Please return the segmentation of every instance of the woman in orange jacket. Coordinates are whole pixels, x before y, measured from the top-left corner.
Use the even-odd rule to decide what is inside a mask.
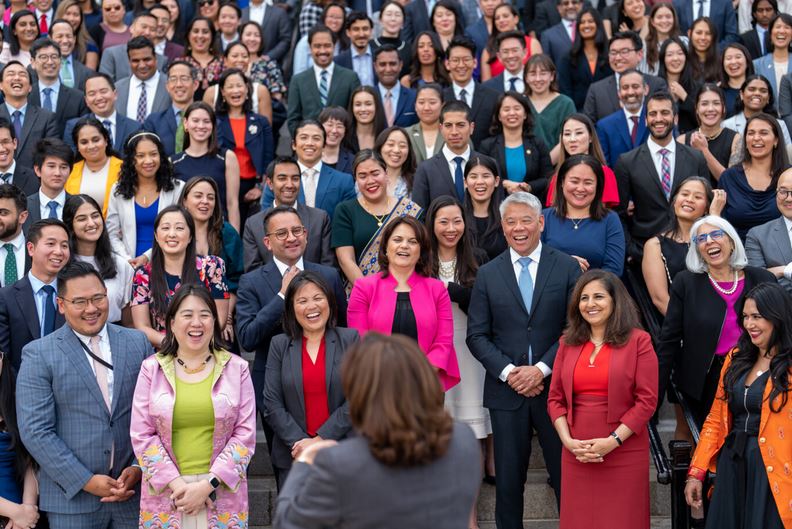
[[[706,528],[731,529],[792,529],[792,408],[789,380],[792,369],[792,299],[778,284],[764,283],[758,285],[747,294],[742,308],[738,313],[743,331],[736,348],[730,352],[724,364],[716,398],[704,424],[689,472],[685,493],[688,505],[700,509],[702,505],[702,484],[707,470],[717,472],[717,480],[706,521]]]

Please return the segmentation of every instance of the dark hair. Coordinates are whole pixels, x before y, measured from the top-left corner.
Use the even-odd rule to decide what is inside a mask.
[[[299,169],[299,164],[294,156],[283,156],[277,155],[268,165],[266,171],[266,178],[273,181],[276,166],[282,164],[291,164],[297,166]]]
[[[208,250],[210,255],[221,255],[223,251],[223,239],[222,235],[224,222],[219,190],[217,183],[212,177],[199,175],[189,179],[185,184],[178,200],[178,205],[186,209],[185,200],[192,189],[197,185],[201,183],[207,183],[211,187],[215,197],[215,202],[212,214],[208,221],[207,238],[208,236]]]
[[[494,40],[494,51],[497,52],[504,41],[510,39],[515,39],[520,42],[522,47],[526,47],[525,38],[525,34],[517,30],[512,31],[507,31],[498,33]],[[514,7],[509,4],[499,4],[512,8]]]
[[[0,417],[4,424],[4,429],[9,437],[7,450],[13,453],[15,481],[21,491],[22,490],[25,477],[29,468],[37,468],[36,463],[30,455],[22,442],[19,432],[16,408],[16,377],[10,356],[0,351]]]
[[[429,235],[432,252],[432,277],[439,277],[439,254],[438,249],[439,243],[434,231],[436,217],[440,209],[453,206],[459,208],[460,214],[465,221],[464,230],[456,246],[456,261],[454,281],[466,288],[472,287],[475,280],[479,265],[474,252],[474,238],[465,218],[465,212],[461,203],[455,198],[448,195],[442,195],[432,201],[426,213],[425,222]]]
[[[493,22],[492,26],[492,30],[487,40],[485,48],[489,55],[488,64],[492,64],[497,58],[496,54],[499,49],[502,42],[509,38],[517,38],[520,42],[522,47],[525,48],[527,44],[525,38],[525,34],[518,29],[510,31],[501,32]],[[493,11],[493,21],[495,17],[497,9],[502,7],[508,9],[512,15],[519,18],[519,13],[515,7],[508,3],[499,3]],[[508,36],[503,36],[505,34]]]
[[[410,69],[408,76],[411,88],[415,89],[420,87],[422,81],[421,66],[418,54],[418,48],[421,37],[428,36],[435,54],[435,60],[433,68],[433,72],[434,82],[447,86],[451,84],[450,78],[444,63],[446,55],[439,38],[433,31],[422,31],[414,38],[411,53]]]
[[[732,48],[738,50],[743,54],[746,64],[746,69],[745,74],[746,78],[754,74],[755,73],[751,56],[747,48],[741,43],[733,42],[735,43],[730,43],[723,48],[720,57],[720,81],[722,86],[728,87],[729,76],[724,65],[725,55],[728,50]]]
[[[104,280],[97,269],[90,263],[72,260],[57,272],[57,296],[63,298],[67,288],[67,284],[70,280],[89,276],[93,276],[99,280],[103,287],[107,288]]]
[[[207,112],[212,125],[212,132],[209,138],[207,156],[215,156],[219,150],[217,140],[216,116],[214,111],[210,105],[202,101],[196,101],[189,104],[183,112],[183,120],[187,120],[193,112],[200,110]],[[190,145],[190,134],[185,131],[183,142],[183,149],[186,150]]]
[[[36,58],[39,51],[46,48],[50,47],[54,47],[60,57],[61,55],[60,47],[54,41],[49,38],[43,37],[45,38],[40,38],[34,41],[30,49],[30,54],[32,58]]]
[[[775,49],[774,46],[773,41],[770,37],[775,26],[779,21],[783,23],[788,26],[792,27],[792,15],[784,12],[777,12],[777,13],[768,26],[767,32],[768,38],[768,44],[767,49],[768,53],[772,53]],[[788,45],[788,51],[792,51],[792,40]]]
[[[309,46],[312,44],[314,36],[321,33],[326,33],[330,35],[334,46],[337,40],[337,34],[328,27],[320,23],[318,23],[309,30],[308,34],[308,38]]]
[[[9,30],[7,34],[11,55],[14,56],[18,55],[21,50],[21,48],[18,36],[15,34],[16,28],[21,18],[28,16],[33,17],[38,33],[35,39],[38,39],[41,35],[38,22],[36,18],[35,13],[27,9],[23,9],[13,14],[11,17],[9,25]],[[7,65],[12,63],[10,60]]]
[[[133,199],[138,183],[138,178],[135,166],[135,156],[137,147],[142,141],[147,140],[155,144],[160,158],[160,164],[155,177],[158,192],[174,190],[174,181],[172,165],[169,158],[165,152],[163,144],[156,134],[143,132],[139,132],[132,135],[125,143],[123,160],[120,170],[115,195],[127,199]]]
[[[237,40],[230,43],[223,52],[224,59],[225,57],[227,60],[232,50],[237,47],[241,47],[250,56],[250,52],[246,46],[241,42],[241,41]]]
[[[352,119],[347,110],[340,106],[329,106],[323,108],[316,119],[322,126],[329,120],[333,119],[343,122],[345,133],[340,146],[350,151],[354,150],[353,145],[351,145],[349,135],[345,132],[352,127]]]
[[[735,110],[738,114],[744,111],[745,106],[742,98],[742,94],[747,88],[750,83],[757,80],[764,83],[768,91],[768,101],[764,108],[761,112],[777,118],[777,114],[775,108],[775,100],[772,87],[768,79],[762,75],[755,74],[753,75],[747,75],[740,89],[740,97],[737,98],[735,105]]]
[[[96,201],[90,196],[86,194],[71,195],[66,201],[63,210],[63,222],[66,226],[69,239],[72,260],[77,255],[78,241],[74,227],[74,220],[80,207],[84,204],[88,204],[92,207],[101,215],[103,210]],[[99,276],[103,279],[111,279],[117,276],[118,272],[115,261],[112,247],[104,218],[102,218],[102,232],[96,244],[94,255]]]
[[[702,184],[704,188],[707,201],[705,212],[708,211],[714,197],[714,193],[709,178],[700,176],[689,176],[683,180],[677,185],[673,187],[669,201],[669,218],[671,219],[668,225],[662,233],[671,238],[677,238],[682,236],[681,227],[675,212],[675,201],[681,190],[688,182],[698,182]]]
[[[367,21],[373,30],[374,25],[372,20],[367,13],[359,11],[353,11],[346,16],[346,17],[343,29],[347,31],[350,29],[352,24],[359,21]]]
[[[606,324],[604,341],[615,346],[622,346],[628,341],[633,329],[642,329],[637,306],[630,296],[626,288],[616,275],[611,272],[600,269],[590,269],[577,280],[567,310],[567,325],[563,335],[565,343],[569,345],[582,345],[589,341],[591,330],[589,323],[582,316],[579,306],[582,292],[587,285],[594,281],[600,281],[611,297],[612,303],[612,312]]]
[[[187,297],[194,296],[200,299],[207,306],[210,311],[214,321],[213,328],[213,336],[209,344],[209,348],[212,352],[217,349],[227,350],[228,346],[224,341],[215,303],[209,291],[202,283],[192,282],[188,283],[183,280],[181,285],[175,293],[164,314],[165,326],[165,336],[158,354],[165,356],[175,356],[178,350],[179,346],[172,332],[172,321],[175,317],[181,305]],[[195,270],[195,263],[193,263],[193,270]]]
[[[651,20],[661,8],[666,8],[670,10],[673,18],[673,24],[668,37],[677,37],[681,34],[679,23],[678,16],[674,7],[671,2],[661,2],[653,5],[649,15],[649,27],[646,39],[646,63],[653,66],[659,59],[659,36],[656,28],[652,25]]]
[[[48,218],[44,219],[41,219],[33,223],[28,230],[26,241],[36,245],[43,235],[43,229],[50,227],[60,227],[68,236],[68,230],[65,224],[61,220]]]
[[[775,188],[777,182],[780,176],[789,166],[782,130],[777,119],[766,113],[761,112],[747,119],[744,131],[742,144],[743,152],[743,161],[751,163],[752,159],[748,147],[747,131],[752,122],[757,121],[763,121],[770,126],[776,139],[777,143],[772,152],[771,183],[768,189]]]
[[[247,95],[242,107],[242,112],[248,114],[253,112],[252,103],[252,86],[248,78],[244,72],[236,68],[227,68],[220,75],[217,82],[217,97],[215,109],[218,116],[226,115],[230,112],[230,108],[221,91],[230,77],[237,75],[241,77],[246,86],[247,91]]]
[[[460,3],[454,0],[437,0],[429,15],[429,21],[430,29],[437,34],[436,28],[434,26],[434,15],[439,7],[442,7],[454,13],[455,19],[454,37],[464,35],[464,28],[465,22],[464,15]],[[446,52],[447,52],[451,49],[450,43]]]
[[[381,167],[383,171],[387,171],[387,166],[379,152],[374,149],[362,149],[355,155],[352,166],[352,176],[356,181],[356,175],[357,169],[363,162],[371,160]]]
[[[535,68],[543,69],[548,71],[554,76],[549,86],[549,91],[558,93],[559,90],[556,66],[551,57],[542,53],[543,54],[532,55],[525,64],[523,72],[523,77],[527,79],[529,71]],[[525,85],[525,92],[526,96],[530,96],[533,92],[526,80]]]
[[[350,44],[350,40],[349,39],[344,31],[347,13],[346,6],[343,0],[333,0],[325,5],[319,19],[319,23],[327,27],[326,20],[329,12],[333,7],[340,9],[344,17],[344,21],[341,27],[337,33],[334,32],[335,37],[333,42],[339,44],[340,51],[343,51],[349,48]]]
[[[722,89],[716,83],[704,83],[701,87],[696,95],[694,106],[694,109],[698,107],[699,102],[703,95],[709,92],[715,93],[718,97],[720,99],[723,110],[722,119],[727,115],[728,111],[726,104],[725,95]],[[696,111],[696,118],[698,123],[700,124],[700,119]]]
[[[225,7],[229,7],[233,9],[237,15],[237,16],[240,20],[242,17],[242,11],[235,3],[228,1],[224,1],[220,3],[218,10],[218,18],[219,16],[219,11],[223,9]]]
[[[560,218],[565,218],[567,214],[567,205],[566,198],[563,193],[563,185],[568,172],[573,168],[579,165],[586,165],[591,169],[595,176],[596,186],[593,201],[589,207],[589,214],[592,220],[599,221],[605,218],[608,212],[602,200],[605,182],[604,172],[602,167],[602,163],[593,156],[586,154],[577,154],[565,159],[560,166],[556,179],[553,206],[555,214]]]
[[[402,335],[385,336],[370,331],[361,341],[351,346],[345,355],[341,370],[343,391],[349,405],[349,414],[352,425],[368,443],[369,451],[377,461],[390,467],[409,467],[428,464],[440,458],[447,452],[453,433],[453,421],[444,407],[444,393],[436,373],[415,341]]]
[[[704,61],[700,61],[691,41],[690,48],[690,57],[696,78],[702,81],[717,81],[720,75],[720,69],[718,63],[718,32],[716,27],[709,17],[702,17],[695,20],[690,26],[691,35],[696,25],[703,23],[707,25],[711,34],[712,41],[706,52]]]
[[[303,330],[297,321],[294,306],[295,298],[300,289],[307,284],[314,284],[326,296],[329,309],[329,316],[325,330],[336,327],[337,315],[337,304],[334,293],[325,280],[318,272],[306,271],[302,271],[294,277],[287,288],[284,298],[284,311],[282,321],[283,330],[293,341],[303,336]]]
[[[320,129],[323,140],[323,147],[326,142],[326,133],[324,129],[322,124],[318,121],[314,119],[304,119],[296,125],[292,140],[293,143],[296,142],[296,138],[298,134],[299,130],[309,125],[318,127]]]
[[[22,189],[12,184],[2,183],[4,184],[0,184],[0,199],[12,199],[17,210],[17,216],[22,212],[27,211],[27,197]]]
[[[496,184],[488,206],[487,227],[484,233],[475,233],[473,238],[478,248],[478,241],[487,240],[496,232],[501,230],[501,218],[499,208],[500,199],[498,186]],[[470,172],[477,166],[483,166],[488,170],[497,178],[499,178],[499,168],[497,162],[492,158],[488,156],[476,153],[470,157],[469,161],[465,166],[463,177],[466,183]],[[469,192],[466,186],[465,192],[464,205],[465,218],[466,226],[473,228],[475,227],[474,206]]]
[[[433,261],[431,246],[427,230],[423,223],[411,216],[402,216],[392,220],[384,227],[378,254],[378,261],[382,278],[388,277],[389,273],[388,269],[389,263],[387,252],[387,248],[389,241],[397,227],[404,224],[413,229],[420,248],[420,253],[418,261],[415,266],[415,272],[426,277],[431,277],[432,273],[432,259]]]
[[[373,61],[376,63],[377,58],[383,53],[393,52],[397,54],[397,58],[401,63],[401,58],[399,55],[399,49],[394,45],[390,43],[384,43],[373,52]]]
[[[169,62],[165,70],[168,75],[170,75],[173,68],[179,66],[184,66],[188,68],[190,75],[193,80],[198,80],[198,70],[190,63],[183,59],[177,59]]]
[[[559,140],[559,144],[561,148],[559,152],[559,158],[557,166],[560,166],[569,155],[566,150],[563,144],[563,132],[566,125],[569,121],[576,121],[583,124],[586,128],[590,138],[590,143],[589,154],[595,157],[601,164],[606,165],[606,161],[602,149],[594,124],[587,115],[580,113],[573,113],[566,117],[561,124]]]
[[[754,0],[751,5],[751,23],[754,28],[757,24],[756,13],[758,10],[758,5],[761,0]],[[763,0],[768,2],[777,14],[779,10],[778,5],[776,0]]]
[[[666,101],[670,102],[673,115],[677,115],[677,108],[676,103],[670,93],[664,90],[659,90],[649,94],[646,98],[646,103],[645,103],[647,110],[650,102]]]
[[[374,150],[381,155],[383,146],[387,143],[388,139],[393,132],[398,132],[403,135],[407,145],[408,152],[405,160],[401,167],[401,176],[404,180],[407,186],[408,194],[412,192],[416,167],[416,163],[415,156],[409,134],[404,128],[395,125],[387,128],[378,135],[375,141]]]
[[[47,158],[55,158],[63,161],[68,164],[71,170],[74,163],[74,153],[68,145],[60,139],[53,137],[46,137],[37,142],[33,151],[33,167],[41,168]]]
[[[129,57],[129,53],[136,50],[149,49],[151,50],[152,54],[156,57],[155,47],[152,41],[146,37],[142,36],[138,36],[133,38],[127,42],[127,54]]]
[[[471,38],[464,35],[455,35],[451,40],[446,50],[447,57],[450,57],[451,51],[455,48],[462,48],[466,49],[471,52],[472,56],[475,58],[477,57],[476,48],[476,44]],[[438,0],[438,5],[443,0]]]
[[[575,38],[569,56],[570,65],[576,68],[582,57],[585,61],[584,46],[584,40],[580,34],[580,26],[582,18],[586,14],[591,15],[594,20],[596,27],[596,32],[594,38],[594,43],[597,54],[597,69],[601,68],[608,64],[608,38],[604,26],[602,16],[597,9],[591,6],[584,6],[578,15],[576,20],[575,31]]]
[[[161,210],[156,217],[154,224],[154,242],[152,249],[150,268],[149,288],[151,301],[151,316],[170,314],[167,296],[169,289],[166,278],[164,257],[160,244],[156,239],[156,232],[164,216],[170,213],[180,213],[184,218],[190,233],[190,239],[185,250],[185,255],[180,278],[181,286],[199,282],[199,278],[196,265],[195,236],[195,228],[193,218],[185,208],[177,205],[171,205]]]
[[[252,54],[260,55],[266,51],[267,47],[267,43],[264,34],[263,30],[257,22],[253,21],[247,21],[239,26],[239,30],[240,42],[245,29],[249,26],[255,27],[259,33],[260,39],[260,44],[258,50],[247,50]]]
[[[4,118],[0,118],[0,129],[5,129],[9,131],[10,136],[13,141],[17,139],[15,130],[11,122]]]
[[[352,124],[347,130],[346,134],[350,141],[356,137],[357,133],[357,120],[354,115],[354,104],[355,98],[358,94],[363,93],[369,94],[373,98],[374,104],[374,110],[373,130],[375,137],[383,131],[387,126],[387,121],[382,103],[379,95],[376,89],[370,86],[362,85],[354,89],[349,97],[348,111],[351,117]]]
[[[185,33],[185,37],[184,41],[185,45],[185,56],[192,56],[192,51],[189,36],[196,24],[203,21],[208,26],[210,33],[209,47],[208,52],[212,55],[216,57],[218,56],[218,50],[215,49],[215,45],[217,30],[215,29],[213,21],[203,16],[199,15],[193,18],[188,24]]]
[[[86,78],[86,82],[93,79],[100,78],[104,79],[109,85],[114,92],[116,89],[115,82],[111,76],[103,72],[90,72]]]
[[[4,81],[4,75],[7,69],[12,66],[16,65],[22,67],[27,77],[29,82],[31,81],[30,74],[26,67],[18,60],[11,60],[3,66],[2,70],[0,70],[0,81]]]
[[[523,137],[534,137],[534,121],[530,102],[527,97],[515,91],[507,91],[498,97],[493,113],[489,131],[493,135],[497,135],[502,134],[504,129],[499,116],[502,106],[507,98],[511,98],[518,102],[524,109],[525,119],[522,126],[522,133]]]
[[[733,354],[731,363],[726,369],[723,375],[724,400],[728,400],[741,377],[755,365],[760,353],[759,348],[753,344],[744,324],[744,310],[746,301],[750,299],[754,301],[760,316],[773,326],[766,354],[776,348],[776,354],[772,357],[769,370],[772,387],[768,398],[770,411],[779,414],[788,402],[789,384],[789,372],[792,367],[792,314],[792,299],[782,286],[775,282],[758,284],[745,295],[738,303],[736,309],[742,331]],[[780,401],[776,402],[780,395]]]
[[[446,114],[453,112],[464,112],[468,122],[472,122],[472,111],[466,102],[454,99],[451,99],[443,104],[440,114],[439,122],[443,124]]]
[[[661,46],[659,54],[658,77],[662,78],[668,81],[668,74],[665,62],[666,55],[669,47],[673,44],[679,46],[684,56],[684,65],[679,78],[680,85],[689,93],[693,92],[695,83],[694,72],[687,47],[683,41],[678,36],[668,38]]]
[[[438,96],[442,105],[445,99],[444,97],[443,88],[440,84],[436,83],[427,83],[415,89],[416,95],[416,99],[420,93],[424,90],[430,90],[435,92]]]
[[[293,214],[297,216],[300,220],[302,222],[301,218],[295,207],[283,205],[279,205],[279,206],[269,209],[265,214],[262,220],[265,231],[265,237],[269,229],[268,224],[272,218],[278,215],[283,214]]]
[[[630,40],[632,43],[634,51],[641,51],[643,48],[643,41],[639,35],[639,34],[633,31],[620,31],[614,33],[611,37],[608,42],[608,49],[609,51],[615,41],[620,40]]]
[[[79,144],[78,140],[80,132],[86,127],[94,127],[100,135],[105,139],[106,143],[105,154],[109,157],[114,155],[114,149],[109,132],[97,118],[95,118],[93,114],[88,114],[78,119],[72,131],[72,140],[75,147],[75,161],[78,162],[84,160],[84,158],[79,149]]]

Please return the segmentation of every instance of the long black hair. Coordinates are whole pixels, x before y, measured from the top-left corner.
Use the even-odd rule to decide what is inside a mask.
[[[223,115],[228,115],[230,108],[223,95],[222,91],[229,78],[235,75],[240,76],[246,86],[247,92],[247,96],[242,106],[242,111],[246,114],[253,113],[252,102],[252,86],[246,74],[237,68],[229,68],[224,70],[218,79],[217,84],[217,89],[218,93],[215,107],[215,111],[218,116]]]
[[[128,200],[133,198],[138,184],[138,176],[135,167],[135,161],[136,149],[140,142],[146,140],[153,142],[157,148],[160,160],[160,166],[155,175],[155,179],[158,192],[171,191],[175,188],[172,165],[160,139],[156,134],[147,132],[139,132],[130,137],[125,144],[123,160],[119,173],[119,177],[115,194]]]
[[[782,130],[777,119],[766,113],[761,112],[747,119],[744,132],[742,144],[743,152],[743,161],[751,163],[752,159],[748,146],[747,134],[748,128],[753,121],[762,121],[769,125],[773,132],[777,143],[772,152],[771,176],[772,180],[768,189],[774,189],[780,176],[788,167],[788,160]]]
[[[34,13],[27,9],[23,9],[15,13],[14,13],[10,20],[9,26],[8,39],[10,50],[12,56],[19,54],[21,48],[18,36],[15,34],[16,28],[21,18],[27,16],[31,16],[36,24],[38,32],[36,39],[40,38],[41,34],[38,22]],[[75,33],[75,40],[77,36]]]
[[[71,195],[66,201],[63,210],[63,221],[67,228],[67,232],[69,236],[70,252],[71,258],[74,259],[77,254],[78,242],[76,234],[73,226],[75,217],[79,209],[82,205],[87,203],[97,211],[101,217],[102,212],[101,208],[94,198],[86,194]],[[111,245],[104,218],[102,218],[102,232],[96,243],[94,255],[96,262],[96,266],[103,280],[111,279],[117,276],[118,271],[115,262]]]
[[[772,382],[772,389],[769,396],[769,406],[772,412],[780,413],[787,403],[789,390],[789,372],[792,367],[792,298],[778,283],[761,283],[756,286],[738,303],[737,312],[742,331],[731,363],[724,374],[723,381],[726,400],[732,395],[732,391],[742,376],[754,366],[760,354],[758,347],[753,344],[744,326],[744,309],[745,303],[749,298],[755,302],[759,314],[773,326],[768,346],[768,352],[773,349],[777,350],[770,363],[770,374]],[[777,406],[774,402],[780,395],[781,399]]]
[[[418,47],[420,39],[423,35],[429,37],[436,56],[434,67],[434,82],[441,84],[443,86],[448,86],[452,83],[445,65],[445,59],[446,55],[439,38],[434,31],[423,31],[414,38],[412,47],[410,69],[409,74],[409,81],[411,88],[417,89],[421,80],[421,65],[418,56]]]
[[[89,126],[94,127],[105,140],[107,145],[106,144],[105,153],[109,158],[115,154],[109,131],[105,128],[101,122],[92,115],[87,115],[78,119],[72,131],[72,140],[75,147],[75,163],[84,160],[84,158],[79,149],[79,134],[82,129]]]
[[[596,183],[595,193],[591,204],[589,207],[589,214],[592,220],[603,220],[608,213],[608,210],[602,202],[602,198],[605,182],[604,173],[601,162],[593,156],[589,154],[577,154],[566,158],[559,168],[556,180],[556,186],[553,204],[554,211],[557,216],[562,219],[566,217],[567,213],[567,202],[563,192],[563,186],[568,172],[574,167],[581,165],[585,165],[590,168],[595,177]]]
[[[14,452],[14,462],[17,484],[22,487],[27,470],[36,464],[21,441],[18,426],[16,410],[16,390],[15,381],[16,377],[9,357],[0,352],[0,423],[4,423],[4,428],[0,428],[0,431],[4,430],[10,436],[9,450]]]
[[[472,287],[479,266],[475,256],[472,232],[465,218],[465,227],[456,247],[456,253],[455,282],[465,287]],[[464,220],[465,214],[462,204],[455,198],[448,195],[442,195],[432,201],[427,211],[425,222],[429,235],[432,252],[431,268],[433,277],[438,277],[439,267],[438,240],[434,230],[434,225],[437,214],[440,209],[453,206],[458,207]]]
[[[600,68],[608,64],[608,40],[607,33],[604,26],[602,16],[597,9],[591,6],[585,6],[577,16],[575,28],[575,39],[570,52],[569,57],[570,64],[575,68],[580,60],[585,58],[584,51],[584,40],[580,34],[580,25],[582,17],[587,14],[591,15],[596,25],[596,31],[594,39],[595,47],[597,51],[597,67]]]
[[[210,353],[217,349],[228,350],[228,345],[223,339],[217,312],[216,305],[208,289],[202,284],[194,282],[188,284],[182,281],[182,285],[174,296],[164,315],[165,323],[165,336],[160,349],[159,354],[166,356],[175,356],[178,351],[179,345],[174,336],[172,330],[172,321],[175,317],[181,305],[187,297],[194,296],[198,298],[207,306],[211,313],[214,321],[213,328],[213,336],[209,344]]]
[[[477,235],[476,240],[487,240],[493,233],[502,229],[499,207],[502,197],[502,191],[500,186],[496,184],[488,208],[488,224],[485,232]],[[465,167],[463,175],[466,183],[469,173],[477,166],[483,166],[493,174],[496,178],[500,178],[497,162],[489,156],[477,154],[471,157]],[[463,208],[465,215],[465,221],[467,226],[472,228],[475,226],[474,207],[469,191],[465,188],[465,195]]]
[[[408,150],[407,157],[401,167],[401,176],[404,180],[406,184],[408,192],[411,193],[412,191],[416,166],[415,156],[409,133],[403,128],[395,125],[387,128],[377,135],[375,141],[374,150],[382,156],[382,149],[387,142],[391,134],[395,132],[399,132],[403,135],[407,145]]]
[[[323,293],[327,300],[329,311],[328,320],[325,327],[325,331],[335,328],[337,320],[337,301],[333,290],[318,272],[308,271],[302,271],[293,278],[286,290],[284,304],[284,310],[282,321],[284,331],[290,338],[295,339],[302,337],[304,331],[297,320],[294,305],[295,299],[300,289],[307,284],[314,284]]]
[[[709,178],[698,176],[689,176],[682,183],[674,188],[669,201],[669,213],[670,221],[663,233],[672,238],[676,238],[681,236],[681,228],[678,217],[675,212],[675,202],[680,192],[684,185],[690,182],[700,182],[704,188],[707,204],[705,210],[705,216],[714,197],[714,193]]]
[[[665,63],[665,58],[670,45],[675,44],[679,46],[685,58],[685,63],[679,79],[680,84],[688,93],[693,92],[695,75],[694,68],[691,59],[691,54],[688,50],[687,47],[680,37],[676,36],[667,39],[661,46],[659,54],[658,77],[667,80],[667,71]]]

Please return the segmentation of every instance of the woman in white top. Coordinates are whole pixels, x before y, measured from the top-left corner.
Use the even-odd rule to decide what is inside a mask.
[[[792,14],[782,13],[775,16],[768,27],[769,39],[768,53],[761,57],[754,59],[753,63],[756,74],[762,75],[769,80],[776,103],[775,108],[778,109],[777,104],[782,77],[792,71],[792,53],[789,52],[792,45]]]
[[[71,255],[76,260],[89,263],[96,268],[106,285],[109,305],[108,321],[131,327],[132,321],[129,305],[131,298],[134,270],[124,258],[113,251],[99,205],[91,196],[84,194],[70,196],[64,206],[63,221],[66,225],[69,235]]]
[[[742,135],[744,135],[747,119],[761,112],[767,113],[773,116],[777,116],[774,103],[774,97],[770,81],[764,75],[748,75],[741,88],[736,106],[737,114],[723,121],[722,127],[733,130]],[[788,128],[783,120],[777,120],[784,139],[784,144],[788,146],[792,145]]]
[[[18,61],[26,67],[30,66],[31,62],[31,58],[30,49],[33,43],[40,35],[38,23],[35,16],[31,11],[25,10],[15,12],[11,19],[9,26],[8,40],[2,44],[2,52],[0,52],[0,63],[6,64],[13,60]]]

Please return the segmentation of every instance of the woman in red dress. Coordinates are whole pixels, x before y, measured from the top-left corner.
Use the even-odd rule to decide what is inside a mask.
[[[548,411],[563,445],[560,529],[628,527],[632,529],[648,529],[650,524],[649,497],[649,446],[646,426],[657,405],[658,363],[649,335],[640,328],[637,310],[624,286],[614,274],[598,269],[585,272],[578,281],[569,304],[568,325],[557,352],[548,399]],[[602,490],[606,494],[593,494]]]

